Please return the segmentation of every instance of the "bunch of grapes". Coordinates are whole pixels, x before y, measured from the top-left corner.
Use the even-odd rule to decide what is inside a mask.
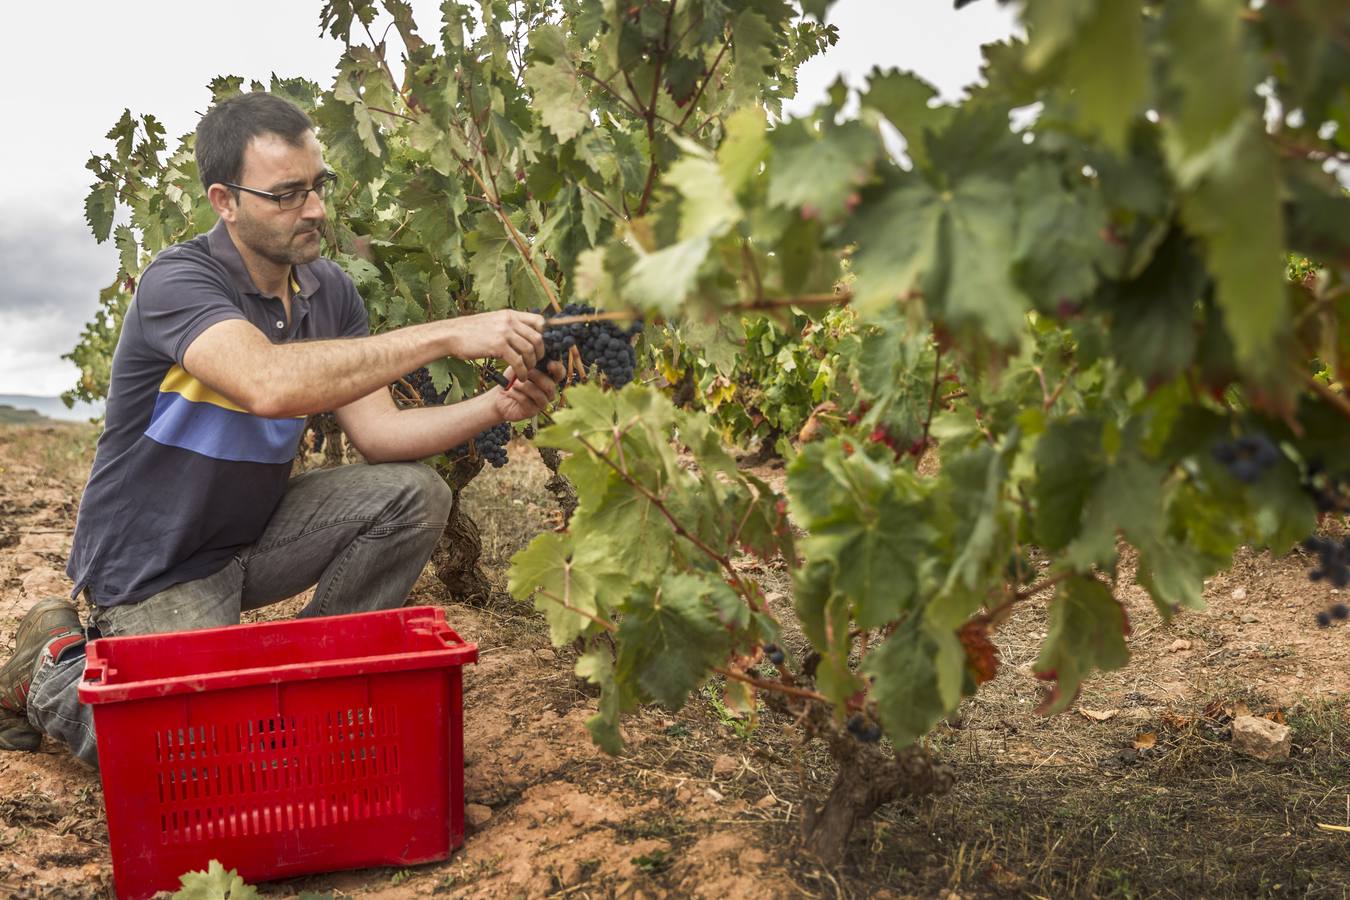
[[[430,373],[425,366],[403,376],[403,381],[413,388],[423,405],[430,406],[442,405],[448,393],[448,386],[446,391],[436,391]]]
[[[639,319],[625,329],[609,321],[580,322],[547,327],[544,336],[546,355],[538,364],[540,371],[546,371],[548,362],[556,361],[565,363],[571,347],[577,347],[584,369],[598,367],[610,384],[617,390],[633,380],[636,361],[636,354],[632,345],[632,338],[642,332],[643,322]],[[558,317],[593,315],[597,310],[585,304],[569,303],[563,307]]]
[[[471,442],[478,455],[487,461],[495,468],[500,468],[506,465],[508,461],[507,445],[512,438],[512,428],[510,423],[501,423],[485,430],[473,438]],[[450,451],[450,455],[456,457],[470,455],[470,446],[464,443]]]
[[[1309,573],[1309,579],[1314,582],[1328,579],[1336,588],[1344,588],[1350,584],[1350,538],[1346,538],[1338,542],[1324,538],[1313,536],[1304,540],[1302,544],[1304,549],[1319,556],[1320,566]]]
[[[325,425],[332,426],[336,421],[332,412],[316,415],[309,424],[307,433],[311,444],[311,452],[316,453],[322,452],[325,440]]]
[[[1350,486],[1344,477],[1327,472],[1321,460],[1314,460],[1309,463],[1303,485],[1304,490],[1313,500],[1320,513],[1336,513],[1350,511]]]
[[[1213,457],[1225,467],[1234,478],[1246,484],[1253,484],[1260,480],[1266,471],[1272,468],[1279,460],[1280,452],[1265,434],[1257,432],[1243,435],[1233,440],[1217,442],[1212,449]]]

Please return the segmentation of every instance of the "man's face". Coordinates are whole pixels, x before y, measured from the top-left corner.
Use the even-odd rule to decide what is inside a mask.
[[[320,250],[320,229],[324,222],[326,211],[322,200],[316,192],[308,195],[303,206],[293,210],[281,210],[274,200],[239,191],[235,229],[236,237],[255,254],[278,264],[299,264],[311,262],[318,257]],[[247,187],[278,194],[311,188],[325,171],[320,145],[312,132],[305,132],[298,147],[274,134],[264,134],[254,138],[245,149],[243,170],[239,183]]]

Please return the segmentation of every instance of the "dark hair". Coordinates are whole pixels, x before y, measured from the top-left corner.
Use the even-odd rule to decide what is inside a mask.
[[[219,102],[204,115],[196,130],[195,155],[202,184],[205,189],[214,183],[239,182],[244,166],[244,153],[249,143],[261,134],[274,134],[294,146],[301,146],[303,134],[315,127],[303,111],[287,100],[262,92],[253,92],[235,96]]]

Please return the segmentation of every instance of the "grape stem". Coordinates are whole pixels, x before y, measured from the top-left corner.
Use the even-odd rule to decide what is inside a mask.
[[[640,313],[633,311],[625,311],[617,310],[612,311],[578,315],[560,316],[546,319],[545,328],[561,327],[566,325],[608,321],[629,321],[640,317]]]

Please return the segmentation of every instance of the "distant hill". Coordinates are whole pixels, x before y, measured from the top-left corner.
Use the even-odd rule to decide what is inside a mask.
[[[0,425],[19,424],[36,424],[53,421],[32,410],[18,410],[8,405],[0,404]]]
[[[103,414],[103,404],[76,403],[73,408],[68,409],[59,397],[48,397],[28,395],[14,395],[0,394],[0,407],[10,407],[9,413],[29,411],[38,414],[38,418],[23,421],[40,421],[44,419],[85,422]],[[10,422],[18,421],[7,416],[0,421]]]

